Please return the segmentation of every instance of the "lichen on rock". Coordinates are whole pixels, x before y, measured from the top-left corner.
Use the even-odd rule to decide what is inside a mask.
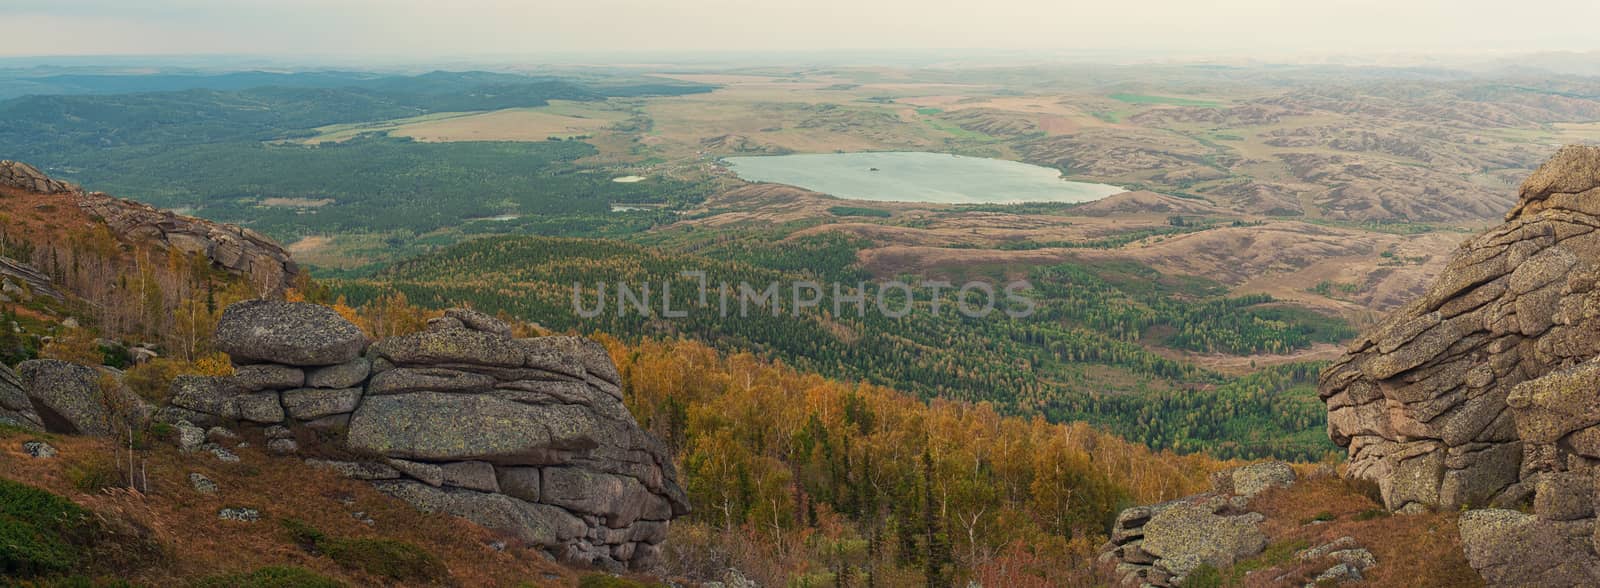
[[[669,521],[690,509],[667,450],[637,424],[622,403],[621,378],[602,345],[574,337],[515,339],[511,326],[486,314],[460,309],[446,311],[447,320],[432,321],[427,331],[383,339],[369,345],[357,327],[325,307],[307,303],[246,301],[226,309],[214,340],[240,364],[234,377],[184,377],[174,383],[173,400],[189,419],[232,421],[267,429],[268,450],[286,455],[301,452],[294,431],[307,427],[320,433],[299,438],[335,439],[337,451],[365,457],[366,461],[313,460],[311,464],[366,481],[421,510],[451,514],[506,532],[565,560],[611,568],[649,569],[658,561]]]
[[[1521,201],[1504,225],[1466,241],[1425,295],[1391,315],[1352,344],[1321,376],[1319,392],[1329,408],[1329,437],[1349,450],[1349,474],[1378,482],[1387,507],[1396,510],[1481,506],[1535,472],[1588,468],[1600,455],[1587,430],[1600,422],[1596,393],[1600,370],[1592,361],[1600,350],[1600,220],[1600,147],[1566,147],[1524,183]]]
[[[1528,178],[1505,224],[1465,241],[1424,296],[1384,319],[1321,374],[1318,393],[1328,406],[1328,435],[1349,452],[1347,475],[1377,481],[1386,507],[1404,513],[1489,506],[1498,508],[1466,511],[1460,518],[1460,537],[1469,562],[1491,585],[1571,586],[1600,584],[1600,564],[1595,535],[1596,466],[1600,466],[1600,230],[1600,147],[1568,146]]]

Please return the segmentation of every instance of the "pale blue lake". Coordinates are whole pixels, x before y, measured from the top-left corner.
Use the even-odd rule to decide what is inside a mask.
[[[787,184],[843,198],[856,200],[958,204],[1037,202],[1086,202],[1127,191],[1117,186],[1063,180],[1058,170],[1012,161],[922,152],[870,152],[833,154],[804,154],[773,156],[728,157],[723,160],[737,175],[748,181]]]

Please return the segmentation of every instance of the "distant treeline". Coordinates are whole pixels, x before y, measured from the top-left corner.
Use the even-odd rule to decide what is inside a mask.
[[[224,87],[269,80],[285,84],[231,89],[196,87],[160,92],[26,96],[0,102],[0,155],[36,164],[55,175],[96,189],[221,220],[244,223],[282,239],[334,231],[402,231],[417,235],[480,217],[510,214],[547,221],[533,233],[590,234],[581,228],[607,226],[610,202],[685,203],[705,197],[700,187],[668,180],[639,184],[613,183],[609,176],[577,166],[574,160],[595,153],[593,146],[579,142],[425,144],[380,136],[362,136],[344,143],[313,146],[284,142],[316,135],[318,127],[402,118],[437,112],[477,111],[546,105],[551,100],[600,100],[607,97],[704,92],[711,86],[624,78],[581,81],[476,72],[438,72],[414,77],[373,77],[355,74],[239,74],[215,79]],[[56,83],[103,89],[202,83],[180,75],[146,80],[86,77],[55,79]],[[267,205],[273,199],[331,201],[315,206]]]

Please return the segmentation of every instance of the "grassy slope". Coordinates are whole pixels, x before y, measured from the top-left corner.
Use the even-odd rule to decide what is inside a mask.
[[[1482,586],[1482,580],[1466,561],[1460,545],[1455,512],[1414,515],[1390,515],[1374,497],[1377,488],[1335,477],[1307,478],[1289,488],[1269,491],[1253,500],[1252,507],[1268,517],[1261,527],[1270,540],[1266,552],[1221,571],[1222,586],[1274,586],[1307,584],[1336,562],[1327,558],[1302,562],[1293,556],[1300,549],[1322,545],[1347,535],[1372,552],[1379,565],[1363,573],[1368,586],[1461,587]]]
[[[265,566],[293,565],[357,586],[382,584],[388,581],[306,552],[292,541],[280,521],[288,517],[308,522],[329,535],[347,538],[389,538],[413,544],[443,561],[452,580],[464,585],[573,585],[577,574],[554,564],[514,541],[450,516],[422,514],[362,483],[306,467],[297,459],[270,457],[254,447],[236,450],[243,460],[234,464],[223,463],[208,454],[182,454],[165,442],[137,452],[135,458],[150,478],[148,494],[93,489],[91,481],[119,481],[123,474],[115,468],[113,443],[100,439],[37,435],[0,428],[0,477],[29,484],[66,498],[98,514],[114,528],[137,529],[137,535],[162,545],[161,554],[119,562],[112,559],[84,563],[90,574],[124,578],[139,585],[179,586],[214,576],[250,572]],[[217,511],[228,506],[260,509],[263,519],[253,523],[217,520]],[[61,452],[55,459],[33,459],[20,450],[23,441],[45,439]],[[216,496],[197,493],[186,478],[193,471],[213,479],[222,488]],[[507,550],[497,552],[488,545],[497,539],[508,542]],[[363,512],[375,521],[370,527],[356,518],[354,512]]]

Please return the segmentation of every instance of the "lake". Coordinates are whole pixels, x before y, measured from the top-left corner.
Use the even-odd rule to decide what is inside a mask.
[[[1116,186],[1063,180],[1058,170],[1013,161],[922,152],[871,152],[859,153],[729,157],[723,159],[731,170],[747,181],[787,184],[847,199],[859,200],[956,204],[1037,202],[1085,202],[1128,191]]]

